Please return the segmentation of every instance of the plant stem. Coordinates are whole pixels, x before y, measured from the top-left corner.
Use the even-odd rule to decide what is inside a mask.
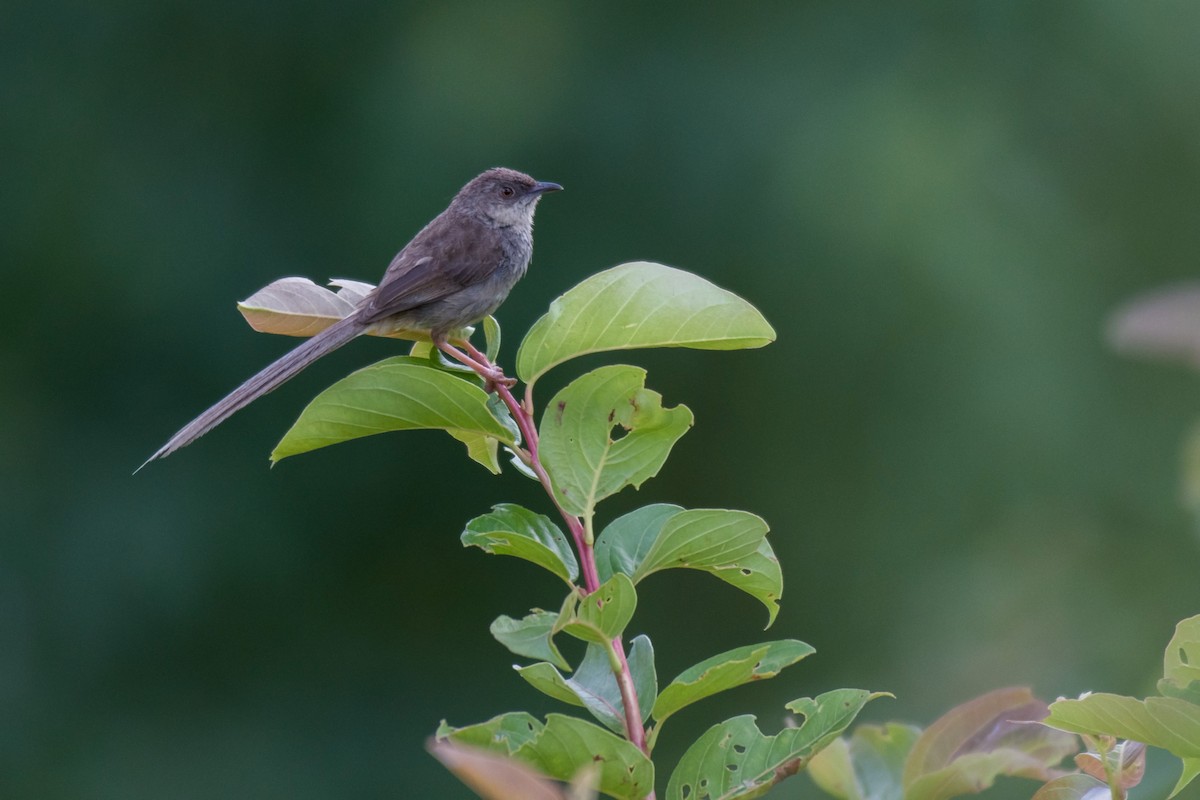
[[[524,404],[517,401],[505,380],[495,380],[496,375],[504,376],[502,370],[468,342],[463,342],[467,353],[453,356],[477,371],[488,382],[504,403],[520,429],[529,458],[529,465],[565,522],[572,535],[579,555],[585,592],[590,595],[600,587],[593,544],[582,520],[565,510],[556,496],[549,476],[540,460],[538,433],[533,419],[534,411],[531,392],[526,391]],[[649,756],[643,718],[622,639],[617,635],[611,643],[618,665],[614,672],[624,707],[626,732],[629,741]],[[654,800],[656,794],[652,791],[645,800]],[[447,345],[442,351],[455,350]]]
[[[639,702],[621,637],[613,638],[612,646],[620,666],[619,670],[614,671],[622,699],[623,706],[626,712],[625,717],[626,730],[629,740],[649,756]]]

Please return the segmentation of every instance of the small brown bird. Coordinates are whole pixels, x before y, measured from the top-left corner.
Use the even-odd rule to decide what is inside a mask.
[[[199,438],[253,401],[281,385],[315,361],[371,329],[427,331],[436,345],[446,350],[447,333],[477,322],[496,310],[526,271],[532,255],[532,225],[537,202],[544,193],[563,189],[556,183],[540,182],[523,173],[504,168],[489,169],[472,180],[459,191],[447,208],[420,231],[394,258],[377,287],[365,297],[355,312],[309,339],[258,373],[173,435],[146,463],[166,456]]]

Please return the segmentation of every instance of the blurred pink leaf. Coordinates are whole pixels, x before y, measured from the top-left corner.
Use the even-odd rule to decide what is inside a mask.
[[[1146,744],[1140,742],[1125,740],[1112,746],[1106,754],[1094,752],[1081,753],[1075,757],[1075,763],[1083,772],[1106,783],[1108,779],[1108,771],[1105,767],[1106,755],[1118,788],[1128,789],[1139,784],[1144,776]]]
[[[486,800],[567,800],[567,796],[558,785],[532,768],[511,758],[476,748],[443,740],[430,742],[428,748],[432,755],[465,784]]]
[[[915,743],[906,764],[903,778],[906,800],[939,800],[982,791],[990,786],[998,775],[1025,777],[1048,781],[1062,774],[1055,767],[1067,756],[1079,751],[1077,738],[1037,724],[1048,714],[1048,706],[1033,696],[1028,688],[1008,688],[991,692],[954,708],[930,726]]]
[[[1136,356],[1182,361],[1200,368],[1200,283],[1181,283],[1143,294],[1126,303],[1109,318],[1108,339],[1116,351]]]

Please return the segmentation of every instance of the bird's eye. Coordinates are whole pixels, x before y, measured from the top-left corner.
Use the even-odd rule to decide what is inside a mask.
[[[514,189],[510,186],[505,186],[501,188],[500,192],[502,196],[507,198],[514,196]]]

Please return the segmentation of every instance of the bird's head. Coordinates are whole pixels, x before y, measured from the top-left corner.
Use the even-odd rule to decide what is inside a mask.
[[[531,225],[537,202],[544,193],[562,190],[562,186],[556,183],[537,181],[529,175],[510,169],[498,167],[487,170],[472,180],[461,189],[453,202],[463,210],[477,215],[495,225],[503,227]]]

